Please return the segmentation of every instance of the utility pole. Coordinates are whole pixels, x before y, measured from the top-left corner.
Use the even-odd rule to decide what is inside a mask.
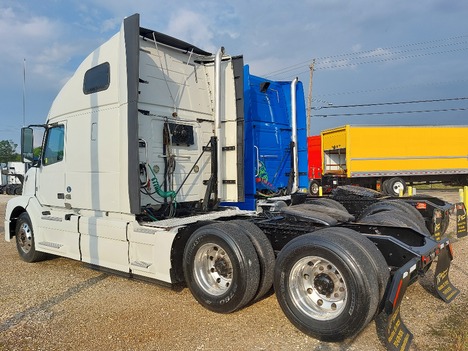
[[[312,96],[313,78],[313,74],[315,62],[315,58],[309,66],[310,71],[309,86],[308,98],[307,117],[307,136],[311,135],[310,134],[311,115],[312,103]]]

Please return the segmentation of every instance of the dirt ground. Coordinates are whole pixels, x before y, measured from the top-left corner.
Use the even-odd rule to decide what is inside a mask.
[[[78,262],[62,258],[31,264],[25,263],[19,259],[14,242],[7,243],[0,235],[0,350],[143,350],[311,350],[338,351],[346,350],[367,351],[384,350],[384,325],[380,322],[372,322],[357,338],[341,343],[324,343],[303,334],[292,325],[282,313],[273,294],[251,306],[229,315],[216,314],[201,307],[186,289],[175,291],[146,282],[132,280],[96,271]],[[431,286],[431,273],[420,282],[409,287],[402,304],[402,318],[415,336],[410,350],[440,350],[445,343],[437,331],[445,317],[458,311],[465,310],[468,302],[468,238],[462,239],[453,238],[455,258],[450,271],[452,281],[462,292],[450,306],[445,304],[435,296]],[[0,233],[4,234],[3,221],[6,201],[11,197],[0,194]],[[458,192],[430,193],[452,202],[458,201]],[[453,224],[449,229],[453,236]]]

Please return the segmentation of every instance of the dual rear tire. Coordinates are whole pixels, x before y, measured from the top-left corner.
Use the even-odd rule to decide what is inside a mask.
[[[306,334],[324,341],[341,341],[358,333],[371,321],[378,311],[389,277],[389,273],[384,259],[379,251],[369,240],[353,230],[342,228],[327,228],[295,238],[286,245],[278,255],[275,271],[274,287],[279,304],[288,319],[300,330]]]
[[[210,224],[200,228],[193,233],[186,246],[183,265],[186,282],[195,299],[203,306],[210,310],[221,313],[233,312],[260,298],[270,289],[273,282],[276,295],[280,306],[287,317],[296,327],[308,335],[325,341],[339,341],[355,335],[364,328],[377,313],[389,279],[389,271],[383,256],[371,241],[355,231],[344,228],[327,228],[292,239],[279,253],[275,263],[273,251],[271,245],[263,232],[250,222],[234,222]],[[252,238],[251,232],[256,232]]]
[[[243,307],[252,301],[259,299],[270,290],[273,282],[273,276],[275,257],[270,243],[261,230],[252,223],[241,221],[234,221],[227,223],[215,223],[204,226],[196,230],[189,239],[184,252],[183,265],[185,280],[192,294],[201,305],[210,310],[219,313],[231,313]]]

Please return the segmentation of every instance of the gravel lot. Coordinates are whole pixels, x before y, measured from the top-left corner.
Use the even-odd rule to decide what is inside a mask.
[[[62,258],[31,264],[27,264],[19,259],[14,242],[8,243],[3,240],[3,221],[6,202],[11,196],[0,195],[0,255],[2,267],[0,277],[0,350],[192,350],[373,350],[385,350],[383,339],[384,328],[381,320],[371,323],[356,339],[336,344],[320,342],[303,334],[293,327],[281,311],[273,294],[253,305],[230,315],[220,315],[207,311],[198,304],[187,289],[176,291],[149,283],[129,279],[96,271],[78,262]],[[408,290],[402,304],[402,318],[415,336],[410,350],[439,350],[444,343],[434,330],[448,313],[454,313],[468,302],[468,261],[468,239],[454,240],[455,259],[452,264],[451,280],[461,291],[459,297],[450,305],[445,304],[435,296],[431,286],[431,273],[419,283],[413,284]],[[458,200],[458,192],[432,193],[453,202]],[[449,232],[453,233],[454,227],[450,225]]]

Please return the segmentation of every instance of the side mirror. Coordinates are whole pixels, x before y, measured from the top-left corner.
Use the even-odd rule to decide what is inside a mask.
[[[29,127],[26,127],[21,129],[21,152],[22,162],[25,163],[30,163],[34,161],[34,154],[33,156],[34,148],[34,142],[33,129]]]

